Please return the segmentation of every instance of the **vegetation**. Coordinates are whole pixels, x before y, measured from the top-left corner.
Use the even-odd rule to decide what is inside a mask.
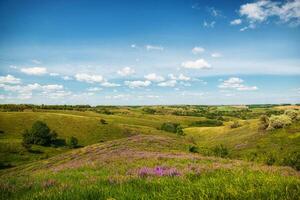
[[[78,139],[76,137],[72,136],[69,138],[67,138],[66,143],[69,148],[76,148],[78,145]]]
[[[51,131],[47,124],[41,121],[37,121],[31,126],[33,127],[29,130],[26,129],[22,135],[23,135],[23,142],[22,142],[24,146],[32,144],[35,144],[44,146],[48,146],[55,143],[55,142],[57,138],[57,134],[55,131]]]
[[[0,199],[173,199],[181,195],[188,199],[297,199],[300,194],[300,182],[299,175],[300,165],[300,124],[297,106],[274,105],[236,106],[148,106],[125,107],[111,106],[65,106],[7,105],[1,107],[0,118],[0,193]]]
[[[193,122],[189,125],[191,126],[206,127],[222,126],[223,124],[223,122],[219,120],[212,119],[208,119],[206,120]]]

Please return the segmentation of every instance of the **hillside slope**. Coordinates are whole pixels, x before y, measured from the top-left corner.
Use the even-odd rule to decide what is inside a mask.
[[[272,167],[240,161],[210,157],[204,157],[198,154],[188,153],[188,145],[179,138],[154,135],[136,135],[131,137],[88,146],[55,156],[49,159],[2,171],[0,177],[0,189],[1,199],[58,199],[107,199],[111,198],[120,199],[172,199],[179,197],[187,199],[296,199],[300,194],[300,183],[299,172],[287,167]]]

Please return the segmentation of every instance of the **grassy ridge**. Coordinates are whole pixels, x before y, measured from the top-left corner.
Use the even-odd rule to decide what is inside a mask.
[[[298,172],[289,168],[275,167],[269,167],[261,165],[254,165],[247,162],[203,156],[184,152],[187,145],[177,138],[162,136],[139,135],[106,143],[93,145],[56,156],[47,160],[33,163],[13,169],[7,170],[0,177],[0,189],[1,199],[106,199],[110,198],[121,199],[174,199],[178,198],[189,199],[295,199],[300,195],[300,181]],[[157,175],[141,176],[139,170],[145,167],[154,168],[158,166],[169,168],[170,167],[178,171],[178,175],[174,176]]]

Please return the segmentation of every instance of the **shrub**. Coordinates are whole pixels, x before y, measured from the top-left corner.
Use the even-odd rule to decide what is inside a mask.
[[[266,130],[268,128],[269,124],[269,119],[267,115],[262,115],[261,117],[260,115],[259,122],[259,129],[262,130]]]
[[[234,121],[230,126],[230,128],[237,128],[241,126],[241,125],[238,121]]]
[[[213,119],[209,119],[201,121],[196,121],[191,123],[190,126],[205,127],[209,127],[222,126],[223,124],[223,122],[219,120]]]
[[[269,124],[268,128],[269,130],[282,128],[287,126],[291,124],[292,122],[290,117],[284,114],[280,115],[272,115],[269,119]]]
[[[292,167],[297,170],[300,170],[300,153],[298,152],[294,152],[292,153],[291,153],[284,158],[281,164],[284,165],[286,165]]]
[[[78,139],[75,137],[71,136],[70,138],[67,138],[66,143],[68,147],[69,145],[69,148],[76,148],[78,145]]]
[[[222,145],[219,145],[213,148],[213,152],[215,156],[221,157],[224,158],[228,156],[229,154],[229,152],[227,148],[221,144]]]
[[[146,107],[142,109],[144,113],[149,114],[155,114],[156,110],[152,108]]]
[[[102,119],[100,119],[100,123],[103,124],[107,124],[106,120]]]
[[[47,124],[41,121],[37,121],[31,126],[33,127],[29,130],[25,130],[23,134],[23,141],[24,145],[33,144],[41,145],[44,146],[48,146],[53,143],[56,139],[57,138],[57,134],[55,131],[51,131]]]
[[[290,117],[290,119],[294,121],[295,120],[297,120],[299,112],[295,110],[291,109],[287,110],[285,110],[284,114]]]
[[[269,165],[273,165],[276,161],[276,159],[274,155],[272,154],[268,154],[270,155],[267,155],[265,162],[265,164]]]
[[[200,152],[199,151],[198,147],[194,146],[190,146],[189,148],[189,152],[196,153]]]
[[[177,123],[165,122],[167,123],[163,123],[161,127],[161,130],[165,130],[164,131],[176,133],[177,131],[177,127],[180,125]]]

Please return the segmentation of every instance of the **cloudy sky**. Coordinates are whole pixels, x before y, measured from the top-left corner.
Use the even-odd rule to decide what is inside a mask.
[[[165,104],[240,104],[263,103],[300,103],[300,0],[280,1],[276,0],[252,1],[248,0],[238,1],[197,0],[144,0],[70,1],[66,0],[32,1],[1,0],[0,8],[0,103],[86,104],[97,105],[103,104],[124,105]]]

